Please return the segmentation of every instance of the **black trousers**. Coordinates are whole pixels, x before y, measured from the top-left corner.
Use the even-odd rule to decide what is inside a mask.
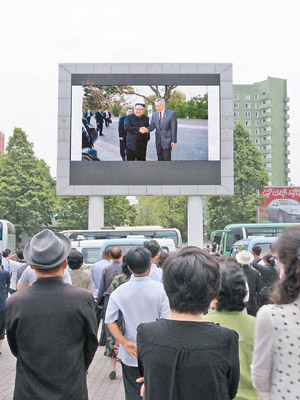
[[[105,126],[108,127],[109,127],[109,119],[111,118],[105,118]]]
[[[103,122],[99,123],[97,123],[97,130],[99,135],[101,135],[103,131]]]
[[[99,345],[104,346],[106,345],[107,337],[109,333],[109,330],[107,326],[104,321],[105,321],[105,316],[109,298],[109,295],[105,295],[104,300],[104,302],[102,312],[102,326],[101,333],[99,341]]]
[[[156,146],[158,161],[171,161],[171,155],[172,147],[165,149],[160,145],[156,145]]]
[[[125,396],[126,400],[140,400],[142,399],[140,395],[141,384],[136,382],[136,378],[137,379],[141,377],[138,367],[131,367],[121,363],[122,367],[123,381],[125,393]]]
[[[123,140],[120,140],[120,154],[123,161],[126,161],[126,140],[124,137]]]
[[[146,161],[146,155],[147,145],[147,141],[146,143],[142,143],[137,146],[136,150],[132,150],[127,147],[126,148],[127,157],[127,161]]]

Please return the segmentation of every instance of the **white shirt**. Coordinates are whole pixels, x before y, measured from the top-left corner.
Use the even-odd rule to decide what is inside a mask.
[[[29,266],[27,266],[25,270],[23,272],[18,282],[21,286],[26,286],[27,284],[31,285],[35,282],[37,278],[34,270]],[[66,269],[65,268],[64,275],[64,282],[68,284],[72,285],[72,283],[69,271]]]
[[[106,312],[105,323],[108,324],[115,322],[118,318],[119,310],[122,312],[125,323],[125,332],[124,336],[131,342],[136,343],[137,328],[141,323],[154,321],[169,316],[171,312],[168,298],[162,284],[153,280],[149,277],[135,277],[132,275],[129,281],[117,288],[110,296]],[[129,366],[137,367],[137,361],[128,353],[120,343],[119,357],[123,363]]]
[[[6,257],[2,257],[2,261],[3,269],[8,272],[11,273],[11,268],[9,262],[8,262]]]
[[[19,261],[9,260],[9,262],[11,269],[11,279],[10,288],[14,290],[16,290],[17,276],[17,271],[19,267],[25,264],[25,260],[24,262]]]
[[[150,278],[154,280],[162,283],[163,277],[163,270],[155,265],[157,264],[151,264],[151,268],[149,276],[150,276]]]
[[[110,264],[110,262],[104,259],[94,264],[91,269],[90,273],[92,278],[93,286],[93,296],[96,300],[97,297],[101,282],[102,277],[103,275],[103,271],[106,266]]]
[[[279,305],[268,305],[264,306],[258,311],[255,330],[255,342],[251,370],[254,387],[260,392],[262,398],[267,398],[268,394],[272,400],[282,400],[283,396],[288,400],[292,400],[296,399],[300,392],[299,388],[300,366],[300,295],[297,300],[289,304]]]

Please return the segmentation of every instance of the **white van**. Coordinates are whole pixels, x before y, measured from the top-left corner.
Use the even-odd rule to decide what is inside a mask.
[[[96,263],[98,259],[99,253],[103,243],[107,240],[103,240],[99,239],[100,240],[83,240],[73,241],[71,242],[72,246],[72,248],[77,250],[82,253],[84,260],[85,265],[85,269],[90,269],[94,263]]]

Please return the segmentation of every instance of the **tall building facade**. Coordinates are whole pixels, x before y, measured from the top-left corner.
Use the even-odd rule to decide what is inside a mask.
[[[3,154],[4,152],[4,141],[5,137],[4,132],[3,134],[0,130],[0,154]]]
[[[233,85],[233,118],[235,126],[239,122],[244,125],[251,135],[253,141],[261,153],[263,163],[270,178],[269,185],[278,186],[287,186],[290,180],[289,175],[289,134],[288,130],[289,110],[287,92],[287,81],[284,79],[269,77],[264,81],[252,84],[238,85]]]

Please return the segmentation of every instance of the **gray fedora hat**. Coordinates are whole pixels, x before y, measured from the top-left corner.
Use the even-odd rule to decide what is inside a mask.
[[[71,248],[71,243],[69,239],[64,235],[59,233],[55,233],[48,229],[45,229],[34,236],[31,240],[26,246],[24,250],[24,257],[27,263],[31,265],[40,269],[52,269],[62,264],[64,260],[66,260]]]

